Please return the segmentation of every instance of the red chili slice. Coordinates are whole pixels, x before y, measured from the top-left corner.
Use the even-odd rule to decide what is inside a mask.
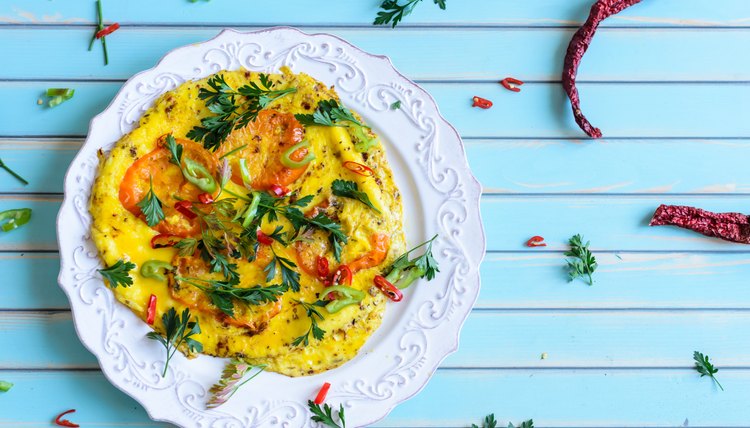
[[[155,319],[156,309],[156,305],[157,299],[156,295],[152,294],[151,293],[149,300],[149,302],[147,312],[147,324],[152,325],[153,325]]]
[[[95,38],[100,39],[112,33],[120,28],[120,27],[119,23],[114,23],[99,31],[95,34]]]
[[[54,423],[59,426],[77,428],[81,426],[79,425],[74,423],[66,419],[60,419],[64,416],[68,414],[73,413],[77,410],[73,409],[70,409],[60,414],[55,418]]]
[[[387,280],[381,275],[376,275],[374,278],[374,283],[391,301],[398,302],[403,299],[403,295],[401,291],[395,286]]]
[[[330,388],[331,384],[327,382],[325,382],[319,391],[315,398],[314,403],[318,405],[322,404],[324,402]]]
[[[357,162],[351,161],[347,161],[343,163],[346,168],[353,172],[363,176],[372,176],[375,172],[367,166]]]
[[[547,246],[547,244],[543,242],[544,240],[545,239],[541,236],[534,236],[528,240],[526,244],[526,246],[531,247],[538,247]]]
[[[274,241],[274,240],[259,229],[258,229],[256,233],[257,239],[260,244],[267,245],[272,245]]]
[[[333,285],[343,285],[341,284],[351,285],[353,276],[351,269],[346,265],[340,265],[333,275],[332,281]]]
[[[202,193],[198,195],[198,197],[199,201],[203,204],[210,204],[214,202],[214,199],[212,195],[208,193]],[[192,214],[195,215],[195,213]]]
[[[319,278],[323,279],[327,278],[330,274],[329,262],[327,258],[319,256],[317,260],[317,273]]]
[[[472,106],[474,107],[478,107],[484,109],[488,109],[492,107],[493,103],[489,100],[476,96],[472,98],[473,102]]]
[[[520,86],[524,84],[524,82],[518,79],[513,78],[511,77],[507,77],[500,82],[503,87],[511,91],[515,92],[519,92],[522,90],[517,86]]]
[[[158,234],[152,238],[150,243],[152,248],[155,249],[168,247],[172,247],[178,243],[182,238],[178,236],[174,235],[166,234]]]
[[[281,186],[277,184],[272,184],[274,185],[269,186],[268,190],[277,197],[280,198],[284,196],[290,192],[290,191],[287,187]]]
[[[179,212],[187,218],[191,220],[196,218],[197,214],[192,211],[192,202],[186,200],[182,200],[177,202],[174,207]]]

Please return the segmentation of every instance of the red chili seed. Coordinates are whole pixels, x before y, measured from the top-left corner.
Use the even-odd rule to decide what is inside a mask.
[[[746,215],[739,213],[715,213],[701,209],[687,206],[660,205],[655,212],[649,224],[651,226],[672,225],[691,230],[707,236],[719,238],[728,241],[746,244],[750,244],[750,218]]]
[[[478,107],[484,109],[488,109],[492,107],[493,103],[489,100],[476,96],[472,98],[473,102],[472,106],[474,107]]]
[[[579,65],[592,40],[601,21],[627,8],[640,2],[642,0],[598,0],[593,5],[587,20],[572,37],[564,61],[564,68],[562,78],[562,85],[570,100],[575,120],[581,129],[592,138],[602,138],[601,130],[592,125],[585,117],[580,108],[579,94],[576,85],[576,78]]]

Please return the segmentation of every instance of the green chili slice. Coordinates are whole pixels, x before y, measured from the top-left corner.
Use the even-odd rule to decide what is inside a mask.
[[[187,181],[193,184],[206,193],[214,193],[217,189],[218,186],[216,181],[212,175],[204,166],[197,162],[185,157],[182,161],[182,169],[183,175]]]
[[[258,208],[260,203],[261,196],[259,192],[253,192],[253,196],[251,201],[248,207],[243,216],[243,222],[242,224],[245,229],[251,224],[257,213]]]
[[[9,391],[13,386],[13,383],[5,381],[0,381],[0,391],[5,392]]]
[[[293,169],[298,169],[303,167],[309,163],[316,158],[315,155],[310,148],[310,144],[307,140],[303,140],[303,141],[295,145],[290,148],[282,155],[281,160],[282,164],[288,168]],[[308,148],[308,154],[302,159],[298,161],[291,160],[291,157],[296,151],[303,148]]]
[[[144,277],[157,279],[162,281],[167,280],[161,270],[171,271],[173,268],[172,264],[164,261],[158,260],[149,260],[142,264],[140,270],[140,274]]]
[[[62,96],[66,101],[74,96],[75,90],[70,88],[48,88],[46,91],[46,96],[50,97]]]
[[[32,210],[29,208],[23,208],[21,209],[13,209],[0,212],[0,227],[5,232],[7,232],[17,228],[29,222],[31,218]]]
[[[245,158],[239,160],[239,164],[241,176],[244,186],[249,188],[251,185],[252,180],[251,179],[249,169]]]
[[[322,291],[320,295],[324,298],[331,293],[335,293],[339,295],[337,299],[330,302],[325,307],[328,312],[332,314],[338,312],[348,306],[359,303],[364,299],[366,295],[364,292],[351,287],[340,285],[336,285],[327,288]]]

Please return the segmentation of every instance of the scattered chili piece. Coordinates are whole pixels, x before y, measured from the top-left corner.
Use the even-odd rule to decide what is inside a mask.
[[[347,161],[342,165],[348,169],[353,172],[360,175],[365,176],[372,176],[375,172],[367,166],[357,162],[351,161]]]
[[[478,107],[484,109],[488,109],[492,107],[493,103],[489,100],[476,96],[472,98],[473,102],[472,107]]]
[[[202,193],[198,195],[198,197],[199,201],[203,204],[210,204],[214,202],[214,199],[212,195],[208,193]]]
[[[290,192],[289,189],[283,186],[276,184],[274,184],[270,186],[268,190],[277,197],[280,198],[284,196]]]
[[[101,0],[97,0],[96,6],[97,18],[98,23],[89,45],[88,50],[91,51],[93,47],[94,43],[97,39],[101,40],[103,48],[104,58],[104,64],[108,66],[108,54],[106,42],[106,37],[97,37],[97,35],[105,29],[103,22],[103,17]]]
[[[156,295],[152,294],[151,293],[149,300],[149,302],[147,312],[147,324],[152,325],[153,325],[155,319],[156,309],[156,305],[157,299]]]
[[[507,77],[500,82],[502,86],[508,90],[515,92],[519,92],[522,90],[517,86],[520,86],[524,84],[524,82],[518,79],[516,79],[511,77]]]
[[[340,285],[342,284],[351,285],[353,277],[353,274],[350,268],[347,265],[343,264],[338,267],[333,276],[332,281],[332,285]]]
[[[100,39],[105,36],[109,35],[120,28],[120,27],[119,23],[114,23],[95,33],[95,38]]]
[[[715,213],[701,209],[687,206],[660,205],[655,212],[649,224],[651,226],[672,225],[691,230],[707,236],[714,237],[733,242],[750,244],[750,218],[746,215],[739,213]]]
[[[176,202],[174,208],[180,213],[187,218],[191,220],[196,218],[197,214],[192,211],[192,202],[185,200]],[[199,198],[200,200],[200,195]]]
[[[315,398],[314,403],[318,405],[322,404],[324,402],[331,385],[329,382],[325,382],[319,391]]]
[[[80,426],[80,425],[74,423],[66,419],[60,419],[64,416],[68,414],[73,413],[77,410],[73,409],[70,409],[60,414],[55,418],[54,423],[59,426],[76,428]]]
[[[265,245],[272,245],[274,241],[274,240],[259,229],[257,229],[256,235],[259,243]]]
[[[330,274],[329,262],[327,258],[320,256],[319,256],[317,260],[317,273],[319,277],[323,279],[327,278]]]
[[[579,65],[593,38],[599,25],[604,19],[640,2],[642,0],[598,0],[593,4],[588,18],[573,36],[567,50],[562,77],[562,85],[570,100],[575,120],[581,129],[592,138],[601,138],[602,134],[600,129],[593,126],[585,117],[580,108],[579,94],[576,85],[576,78]]]
[[[534,236],[526,242],[526,246],[531,247],[538,247],[547,246],[547,244],[543,242],[544,238],[541,236]]]
[[[178,236],[167,234],[158,234],[151,239],[150,244],[153,249],[155,249],[175,246],[178,242],[182,240],[182,238]]]
[[[390,282],[380,275],[376,275],[374,278],[374,283],[378,289],[379,289],[391,300],[395,302],[399,302],[403,299],[403,295],[401,291],[395,286]]]
[[[26,224],[30,221],[32,213],[32,209],[28,208],[22,208],[18,209],[12,209],[0,212],[0,229],[5,233],[18,228]]]

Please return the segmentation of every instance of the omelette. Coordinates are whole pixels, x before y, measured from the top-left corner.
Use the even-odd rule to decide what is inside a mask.
[[[187,82],[157,99],[133,131],[121,138],[108,153],[100,153],[100,166],[91,195],[92,238],[109,272],[128,266],[124,283],[105,276],[116,299],[153,327],[155,334],[168,336],[167,314],[189,310],[190,320],[199,326],[191,337],[202,346],[182,342],[178,349],[190,357],[199,352],[212,356],[235,358],[290,376],[310,375],[334,368],[353,358],[380,324],[389,298],[375,278],[405,251],[401,196],[396,186],[379,138],[357,113],[345,107],[334,90],[310,76],[284,68],[277,74],[261,74],[245,70],[223,71],[202,80]]]

